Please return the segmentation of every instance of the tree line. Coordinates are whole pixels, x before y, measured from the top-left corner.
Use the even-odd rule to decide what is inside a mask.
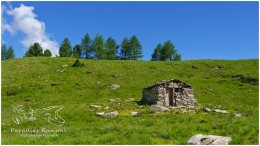
[[[89,34],[85,34],[81,40],[81,42],[73,46],[71,44],[69,39],[65,38],[62,42],[59,48],[59,57],[72,57],[89,59],[104,60],[140,60],[143,56],[142,46],[139,40],[135,34],[129,38],[125,37],[120,44],[116,44],[118,43],[112,37],[108,37],[106,40],[101,34],[97,34],[93,40]],[[177,53],[175,46],[171,41],[167,41],[163,44],[158,44],[155,48],[151,57],[151,61],[181,61],[181,55]],[[52,55],[51,51],[47,49],[44,51],[40,44],[36,42],[32,45],[28,49],[23,57],[31,57],[36,56],[34,57],[40,56],[51,57]],[[16,56],[10,57],[3,57],[8,53],[5,53],[7,49],[4,49],[2,45],[2,59],[10,59]],[[12,46],[11,48],[13,53]],[[3,51],[4,50],[4,54]]]
[[[68,38],[65,38],[62,43],[59,49],[59,53],[60,57],[76,57],[88,59],[109,60],[137,60],[142,58],[143,56],[142,47],[140,42],[136,36],[134,35],[129,38],[125,37],[122,42],[119,46],[113,37],[109,37],[105,40],[103,36],[99,34],[97,34],[93,40],[91,38],[87,33],[82,39],[80,44],[76,44],[72,49],[72,47]]]

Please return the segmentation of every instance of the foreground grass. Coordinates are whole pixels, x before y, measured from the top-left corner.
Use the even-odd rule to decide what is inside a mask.
[[[199,133],[229,136],[233,139],[232,144],[258,144],[259,131],[258,110],[259,105],[258,66],[259,60],[220,61],[210,60],[173,62],[155,62],[133,61],[103,61],[81,60],[86,66],[77,68],[71,67],[75,59],[69,58],[24,58],[20,59],[2,61],[2,144],[185,144],[191,136]],[[160,114],[149,114],[147,106],[139,107],[136,102],[125,101],[126,99],[133,98],[137,101],[141,99],[142,93],[142,88],[157,81],[176,78],[193,85],[195,97],[200,105],[212,108],[227,109],[231,114],[211,113],[206,113],[199,109],[195,113],[183,114],[177,112],[173,112]],[[65,107],[60,111],[60,116],[66,120],[65,126],[60,127],[51,125],[45,120],[38,120],[17,125],[11,120],[13,115],[13,108],[18,105],[25,105],[34,109],[57,105],[61,105]],[[20,137],[21,133],[11,132],[11,128],[21,129],[32,128],[46,128],[51,129],[66,128],[67,132],[60,133],[55,137]],[[107,111],[117,110],[119,113],[119,117],[112,119],[106,119],[95,116],[95,110],[89,108],[89,104],[106,105],[114,104],[107,101],[110,99],[120,99],[121,106],[107,109]],[[128,114],[132,111],[141,111],[145,113],[134,118]],[[120,84],[121,88],[113,90],[106,87],[111,83]],[[239,118],[234,117],[234,113],[242,113],[243,117]],[[57,71],[62,69],[64,64],[68,65],[63,72]],[[59,86],[51,86],[51,84],[59,84]]]

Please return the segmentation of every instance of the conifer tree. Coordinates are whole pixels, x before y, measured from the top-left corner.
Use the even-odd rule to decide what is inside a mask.
[[[70,42],[68,38],[65,38],[62,43],[60,47],[59,52],[60,57],[71,57],[72,53],[72,48],[70,44]]]

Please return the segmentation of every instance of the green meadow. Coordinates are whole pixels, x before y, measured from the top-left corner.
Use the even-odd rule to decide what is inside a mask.
[[[232,61],[222,60],[202,60],[171,62],[129,61],[117,60],[113,61],[103,60],[79,60],[85,65],[80,67],[71,67],[75,60],[74,58],[63,58],[33,57],[2,61],[2,83],[1,102],[2,144],[187,144],[187,140],[192,136],[196,134],[206,134],[228,136],[232,138],[231,144],[259,144],[259,73],[259,60],[236,60]],[[199,104],[197,109],[186,113],[178,109],[163,113],[158,113],[154,114],[149,112],[149,105],[139,105],[142,95],[142,89],[147,86],[161,80],[173,79],[176,78],[189,84],[193,87],[194,95]],[[26,113],[30,109],[39,109],[52,106],[64,106],[58,113],[65,121],[64,125],[60,126],[50,124],[45,116],[35,112],[36,119],[17,124],[13,120],[17,113],[13,110],[20,105],[24,105]],[[65,132],[21,132],[13,131],[13,129],[19,130],[30,129],[66,129]],[[112,118],[105,118],[96,116],[96,112],[103,112],[117,111],[119,113],[118,117]],[[228,110],[228,114],[212,112],[203,112],[202,107],[207,107],[213,109],[217,109]],[[91,108],[90,105],[110,106],[105,110],[104,108],[99,109]],[[119,84],[120,88],[114,90],[107,87],[110,84]],[[132,111],[136,111],[141,114],[134,117],[129,114]],[[37,134],[56,134],[56,136],[37,136]],[[235,117],[235,113],[241,113],[242,117]],[[109,99],[115,99],[115,102],[109,102]],[[134,101],[128,100],[133,97]],[[21,134],[32,134],[26,136]]]

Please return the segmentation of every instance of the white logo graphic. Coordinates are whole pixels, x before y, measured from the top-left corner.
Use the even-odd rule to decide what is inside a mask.
[[[49,123],[58,126],[63,126],[65,122],[65,120],[64,119],[60,117],[58,112],[62,109],[63,109],[63,106],[52,106],[44,108],[36,109],[35,110],[30,107],[28,108],[27,109],[24,105],[20,105],[14,108],[14,110],[15,114],[12,119],[16,124],[21,124],[25,122],[31,122],[36,120],[38,116],[45,118],[47,117],[48,124]]]

